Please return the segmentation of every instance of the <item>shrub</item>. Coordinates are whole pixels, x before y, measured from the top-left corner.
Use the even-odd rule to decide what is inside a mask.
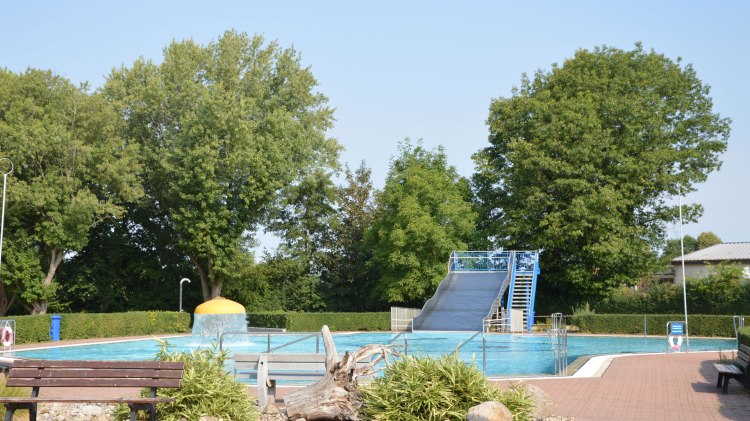
[[[142,312],[110,313],[84,313],[62,314],[60,332],[62,340],[96,338],[190,332],[190,314],[177,312],[144,311]],[[16,321],[16,329],[15,336],[17,344],[37,343],[50,340],[51,314],[43,315],[25,315],[0,318],[0,320],[11,319]]]
[[[331,331],[390,331],[390,312],[352,313],[334,313],[328,312],[322,313],[286,312],[282,313],[274,312],[259,312],[257,313],[248,313],[248,322],[250,326],[261,327],[285,328],[289,331],[302,332],[318,332],[323,325],[328,325]]]
[[[750,347],[750,327],[744,327],[739,330],[739,343],[747,346]]]
[[[644,334],[644,315],[640,314],[574,314],[570,323],[577,326],[581,332],[601,334]],[[732,316],[698,315],[689,315],[688,320],[689,335],[704,336],[732,337],[735,335],[734,330]],[[645,316],[649,334],[666,334],[666,322],[684,320],[684,314],[650,314]]]
[[[248,396],[245,386],[223,368],[228,352],[209,348],[198,349],[190,351],[169,352],[167,343],[164,341],[156,360],[165,361],[185,361],[185,368],[181,387],[174,389],[158,389],[158,397],[175,398],[175,403],[158,404],[157,409],[160,421],[198,420],[203,416],[210,416],[229,421],[254,421],[258,419],[257,405]],[[114,412],[118,420],[128,420],[129,412],[126,405],[120,405]],[[141,396],[149,396],[149,390],[145,389]]]
[[[7,376],[0,376],[0,396],[5,397],[27,397],[31,396],[31,388],[26,388],[6,387]],[[16,420],[16,419],[21,420],[29,418],[27,410],[17,410],[14,414],[13,419]],[[5,417],[6,410],[4,406],[0,406],[0,417]]]
[[[502,391],[491,385],[480,371],[473,365],[468,365],[461,361],[456,354],[434,358],[406,357],[385,369],[382,377],[376,378],[372,384],[362,388],[363,402],[361,413],[365,419],[378,420],[464,420],[469,408],[487,401],[499,401],[504,403],[517,419],[528,419],[531,414],[533,402],[525,393],[524,389],[517,387]]]

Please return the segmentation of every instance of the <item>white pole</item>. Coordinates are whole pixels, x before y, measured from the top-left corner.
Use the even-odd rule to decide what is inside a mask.
[[[0,217],[0,266],[2,261],[2,249],[4,230],[4,217],[5,209],[6,189],[7,179],[8,175],[12,173],[14,169],[14,164],[10,159],[6,158],[0,158],[0,161],[5,161],[7,160],[10,164],[10,169],[7,173],[3,171],[3,181],[2,204],[2,213]]]
[[[683,220],[682,215],[682,205],[681,194],[679,197],[679,211],[680,233],[681,258],[682,278],[683,294],[684,308],[685,324],[686,346],[686,352],[690,351],[689,350],[689,341],[688,320],[688,316],[686,294],[686,275],[685,271],[684,250]]]
[[[182,286],[184,282],[190,283],[191,281],[187,278],[183,278],[180,280],[179,287],[179,312],[181,312],[183,311],[182,306]]]

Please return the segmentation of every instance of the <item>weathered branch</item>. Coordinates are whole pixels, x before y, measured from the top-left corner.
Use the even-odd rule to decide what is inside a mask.
[[[358,420],[358,411],[362,404],[361,394],[357,388],[357,377],[368,376],[378,372],[373,368],[383,360],[389,365],[388,354],[397,355],[388,345],[369,344],[352,353],[347,352],[339,359],[332,336],[327,326],[323,326],[321,330],[326,351],[327,373],[321,380],[284,397],[288,416],[292,421],[304,417],[307,421],[324,420]],[[367,364],[363,365],[358,362],[369,359]]]

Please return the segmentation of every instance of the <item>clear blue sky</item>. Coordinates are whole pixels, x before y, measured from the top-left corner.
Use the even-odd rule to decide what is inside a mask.
[[[94,88],[100,86],[113,66],[130,65],[140,55],[160,62],[163,48],[174,39],[191,38],[200,43],[209,42],[231,28],[251,34],[257,33],[300,51],[304,64],[311,67],[320,84],[319,89],[336,109],[336,123],[330,134],[346,147],[341,160],[354,168],[364,159],[372,169],[375,182],[381,187],[399,140],[422,138],[427,147],[445,145],[451,162],[467,178],[473,171],[472,154],[488,144],[486,121],[490,99],[509,95],[512,87],[518,84],[522,73],[547,68],[572,56],[576,50],[604,44],[629,50],[639,40],[645,47],[694,65],[700,78],[711,86],[716,111],[733,120],[732,133],[722,168],[685,200],[704,204],[705,212],[699,223],[686,226],[687,235],[712,230],[725,241],[750,241],[750,121],[750,91],[747,74],[750,68],[750,2],[637,1],[619,2],[588,1],[480,2],[398,1],[357,2],[221,1],[149,1],[116,2],[96,1],[42,1],[6,2],[0,11],[0,66],[19,72],[29,67],[49,69],[76,82],[88,81]],[[676,226],[669,232],[677,237]]]

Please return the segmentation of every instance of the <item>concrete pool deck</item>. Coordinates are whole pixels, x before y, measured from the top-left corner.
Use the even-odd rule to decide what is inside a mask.
[[[699,420],[750,420],[750,391],[735,381],[730,382],[728,394],[724,395],[716,385],[718,375],[712,364],[719,358],[719,353],[715,351],[671,354],[623,355],[612,357],[597,357],[595,366],[583,367],[592,377],[566,377],[528,378],[521,381],[539,386],[558,404],[558,415],[574,417],[576,421],[621,420],[643,421],[678,420],[684,421]],[[74,396],[81,391],[49,388],[42,391],[42,396]],[[16,347],[18,349],[45,346],[53,346],[104,341],[98,339],[87,341],[64,341]],[[520,380],[494,379],[494,383],[503,386]],[[279,387],[278,398],[297,388]],[[107,396],[108,390],[98,390],[96,395]],[[255,395],[255,387],[248,387],[248,394]],[[131,339],[153,338],[149,336]],[[87,390],[87,396],[93,397]]]

